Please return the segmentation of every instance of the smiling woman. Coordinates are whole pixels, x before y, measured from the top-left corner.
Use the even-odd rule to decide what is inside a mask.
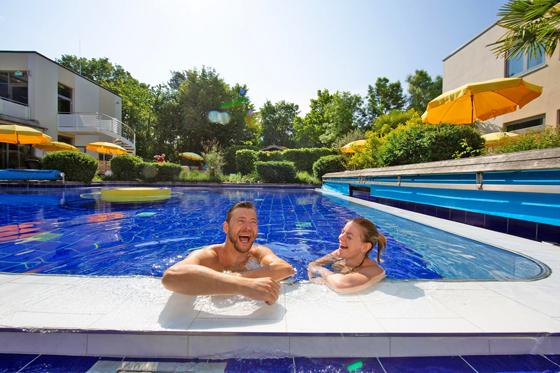
[[[377,263],[381,262],[381,252],[386,246],[386,238],[378,232],[376,227],[369,219],[359,217],[348,221],[339,236],[339,245],[338,249],[310,263],[308,267],[308,276],[312,282],[325,284],[334,291],[341,293],[355,292],[366,289],[385,278],[385,270],[367,256],[377,244]],[[324,265],[330,265],[332,270],[326,269]]]

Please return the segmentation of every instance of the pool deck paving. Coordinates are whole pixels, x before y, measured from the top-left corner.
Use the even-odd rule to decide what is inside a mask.
[[[365,201],[342,197],[453,233],[516,252],[539,260],[551,269],[549,277],[535,281],[408,281],[386,280],[366,292],[352,295],[339,295],[322,286],[309,283],[284,283],[277,303],[271,306],[241,297],[215,296],[194,297],[171,293],[163,288],[158,277],[97,277],[1,273],[0,281],[0,353],[53,354],[87,356],[201,358],[296,356],[319,357],[380,357],[532,354],[560,354],[560,247]]]

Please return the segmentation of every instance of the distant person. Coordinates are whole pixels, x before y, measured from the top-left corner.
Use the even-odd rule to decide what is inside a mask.
[[[375,225],[368,219],[359,217],[348,221],[339,236],[339,245],[338,249],[308,264],[308,276],[311,282],[324,284],[338,293],[347,293],[361,291],[379,282],[385,278],[385,271],[379,264],[382,250],[386,247],[386,238],[378,232]],[[377,245],[377,263],[370,259],[369,254]],[[331,269],[325,268],[329,265]]]
[[[190,295],[239,294],[257,300],[261,300],[269,304],[273,304],[279,296],[280,288],[278,281],[289,277],[296,272],[291,265],[278,257],[268,247],[254,243],[258,232],[257,216],[255,206],[250,202],[238,202],[231,207],[227,213],[226,220],[223,224],[223,229],[226,234],[226,239],[224,243],[210,245],[192,252],[183,260],[175,264],[165,271],[162,281],[163,285],[169,290]]]

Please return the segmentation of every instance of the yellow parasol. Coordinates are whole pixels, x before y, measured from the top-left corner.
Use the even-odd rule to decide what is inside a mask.
[[[484,120],[515,111],[518,107],[521,108],[542,94],[542,87],[527,82],[520,78],[503,78],[476,83],[470,83],[456,89],[446,92],[429,102],[426,112],[422,116],[422,122],[436,124],[442,123],[461,124],[472,124],[476,120]]]
[[[49,142],[53,139],[51,137],[36,129],[30,127],[19,125],[0,125],[0,142],[4,143],[15,144],[40,144]]]
[[[179,156],[185,159],[191,160],[194,161],[204,161],[204,158],[200,155],[196,153],[190,152],[182,152],[184,153],[180,153]]]
[[[14,144],[18,145],[22,144],[26,145],[39,144],[50,142],[53,138],[36,129],[27,126],[17,125],[0,125],[0,143]],[[19,145],[18,148],[17,154],[18,162],[18,168],[20,164],[20,158]],[[7,151],[7,164],[9,164],[9,151]]]
[[[356,151],[360,151],[364,149],[367,142],[366,140],[357,140],[347,144],[340,148],[341,152],[346,153],[355,153]]]
[[[485,144],[488,145],[496,144],[503,140],[507,138],[518,136],[518,134],[517,133],[509,132],[495,132],[491,133],[485,134],[481,136],[485,141]]]
[[[79,151],[79,149],[72,145],[63,142],[53,141],[48,143],[42,144],[38,144],[32,145],[36,148],[46,152],[67,151]]]
[[[96,152],[102,154],[111,154],[115,155],[126,154],[127,150],[118,145],[112,143],[104,142],[94,142],[86,145],[86,149],[90,151]]]

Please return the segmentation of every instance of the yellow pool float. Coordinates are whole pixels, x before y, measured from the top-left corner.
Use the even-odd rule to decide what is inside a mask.
[[[130,187],[126,188],[117,188],[101,190],[101,200],[109,202],[149,202],[160,201],[168,199],[171,197],[171,190],[167,188],[139,187]]]

